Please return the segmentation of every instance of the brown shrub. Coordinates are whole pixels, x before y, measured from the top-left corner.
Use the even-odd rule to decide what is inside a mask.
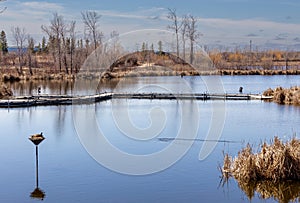
[[[13,93],[11,89],[4,85],[1,85],[0,90],[0,99],[3,99],[8,98],[14,95],[13,94]]]
[[[274,96],[274,90],[270,88],[268,89],[265,91],[264,91],[263,95],[266,96]]]
[[[269,180],[275,182],[286,180],[293,180],[300,181],[300,140],[294,138],[284,144],[278,137],[275,137],[271,144],[263,143],[261,147],[261,151],[255,154],[253,153],[250,145],[248,143],[247,147],[241,150],[236,158],[232,160],[229,156],[225,156],[223,170],[222,172],[224,177],[228,177],[228,173],[240,182],[247,182],[254,181]]]
[[[264,96],[273,96],[273,101],[280,104],[287,104],[300,105],[300,88],[298,87],[292,87],[289,89],[285,89],[281,87],[278,87],[273,90],[271,89],[270,88],[263,93]]]

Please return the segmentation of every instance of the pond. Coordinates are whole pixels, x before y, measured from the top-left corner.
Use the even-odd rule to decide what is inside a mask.
[[[213,101],[175,100],[171,101],[161,100],[129,100],[122,99],[103,102],[92,105],[81,105],[1,109],[0,160],[0,181],[0,202],[36,202],[30,195],[36,189],[36,170],[35,147],[27,138],[32,134],[43,132],[46,138],[39,146],[38,181],[40,189],[45,193],[44,202],[250,202],[246,194],[233,179],[224,185],[220,184],[220,172],[218,168],[223,162],[223,152],[234,155],[249,142],[255,147],[265,140],[269,141],[276,135],[285,140],[295,135],[299,138],[300,130],[300,108],[259,101]],[[89,94],[106,91],[141,92],[184,92],[186,84],[194,92],[208,92],[207,78],[199,77],[183,77],[129,78],[125,80],[98,85],[97,81],[80,81],[76,84],[42,84],[42,94]],[[286,87],[300,85],[300,76],[228,76],[220,78],[226,93],[237,93],[240,86],[244,86],[244,93],[260,93],[269,87],[273,88],[280,85]],[[35,89],[25,84],[12,84],[16,95],[35,94]],[[273,198],[265,200],[256,192],[251,202],[274,202]],[[206,144],[213,150],[200,160],[200,155]],[[209,132],[216,133],[214,127],[221,128],[220,135],[207,136]],[[214,117],[214,112],[225,112],[220,114],[221,118]],[[164,150],[170,148],[169,153],[163,154]],[[120,156],[115,152],[123,152]],[[110,143],[110,148],[104,143]],[[99,138],[100,134],[105,138]],[[94,127],[98,129],[96,133]],[[218,121],[215,125],[214,120]]]

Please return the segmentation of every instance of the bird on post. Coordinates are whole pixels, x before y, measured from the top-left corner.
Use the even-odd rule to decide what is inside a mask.
[[[45,138],[43,135],[43,132],[39,133],[41,134],[35,134],[30,136],[29,138],[35,145],[39,145]]]

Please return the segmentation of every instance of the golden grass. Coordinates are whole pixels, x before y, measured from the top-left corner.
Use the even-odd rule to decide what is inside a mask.
[[[228,155],[225,155],[222,171],[224,177],[232,176],[239,181],[246,182],[254,181],[269,180],[275,182],[286,180],[293,180],[300,181],[300,140],[294,138],[289,141],[285,143],[281,141],[278,137],[275,137],[271,144],[267,144],[265,141],[261,146],[261,151],[257,153],[253,153],[252,148],[249,144],[243,149],[239,152],[237,157],[233,159]]]
[[[280,202],[300,201],[300,140],[294,137],[289,141],[283,142],[277,137],[275,137],[270,144],[264,143],[260,146],[260,150],[254,154],[252,148],[249,144],[239,152],[237,157],[233,158],[226,153],[224,157],[223,167],[221,169],[224,182],[227,182],[230,177],[234,177],[237,181],[239,187],[243,190],[250,200],[253,198],[256,191],[261,199],[267,199],[272,198]]]

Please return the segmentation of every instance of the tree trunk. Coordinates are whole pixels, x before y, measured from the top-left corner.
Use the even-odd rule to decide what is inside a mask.
[[[29,72],[31,76],[33,75],[32,70],[32,60],[31,53],[28,53],[28,62]]]
[[[191,41],[190,46],[190,64],[193,64],[194,56],[194,46],[193,41]]]

